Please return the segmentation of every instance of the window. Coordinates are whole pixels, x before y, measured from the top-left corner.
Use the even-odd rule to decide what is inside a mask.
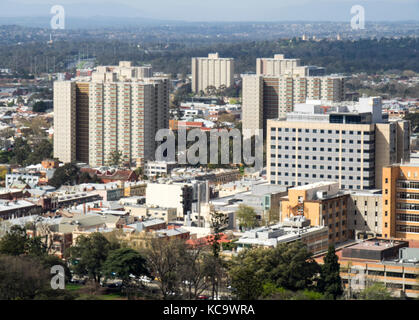
[[[401,225],[396,225],[396,231],[410,233],[419,233],[419,226]]]

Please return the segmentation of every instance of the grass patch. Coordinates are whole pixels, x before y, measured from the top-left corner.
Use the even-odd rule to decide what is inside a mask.
[[[71,292],[76,291],[77,291],[83,287],[84,286],[80,284],[76,284],[68,283],[70,284],[66,284],[65,288],[66,290]]]

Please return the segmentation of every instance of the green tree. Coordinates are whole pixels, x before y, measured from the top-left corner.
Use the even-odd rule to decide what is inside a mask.
[[[33,151],[29,154],[28,158],[24,162],[25,165],[37,164],[41,162],[46,159],[49,159],[53,157],[53,146],[51,141],[47,139],[43,139],[40,141],[34,146]]]
[[[320,268],[316,261],[312,258],[312,254],[307,249],[306,245],[300,241],[297,241],[289,244],[285,243],[277,245],[273,251],[273,255],[271,255],[269,260],[270,272],[270,278],[274,280],[278,286],[294,291],[309,289],[315,289],[314,284],[317,275],[320,271]]]
[[[239,221],[239,226],[248,229],[254,228],[254,227],[258,226],[258,223],[256,214],[255,209],[251,207],[243,204],[240,204],[238,209],[236,213],[237,218]]]
[[[49,181],[48,183],[52,186],[58,188],[66,184],[73,185],[78,182],[79,170],[77,166],[74,164],[68,163],[56,169],[53,176]]]
[[[266,276],[266,269],[262,266],[264,258],[263,255],[270,252],[262,249],[257,249],[241,252],[235,259],[234,257],[229,270],[230,277],[233,290],[238,299],[249,300],[256,300],[262,295],[264,282],[267,281]]]
[[[411,113],[408,113],[404,118],[405,120],[409,120],[411,123],[411,127],[413,132],[415,133],[419,132],[419,113],[415,112]]]
[[[121,151],[120,151],[115,150],[111,152],[109,161],[108,162],[109,165],[111,166],[115,166],[119,167],[121,164],[123,159],[122,157],[123,155]]]
[[[80,276],[87,276],[95,282],[99,283],[103,276],[103,272],[102,269],[104,264],[108,257],[110,251],[119,247],[114,243],[109,242],[100,232],[96,232],[88,236],[79,236],[76,241],[76,245],[70,248],[69,253],[73,271]]]
[[[340,275],[340,266],[337,255],[335,253],[335,249],[333,245],[330,245],[327,253],[324,259],[324,263],[321,267],[320,277],[318,281],[318,287],[319,291],[327,296],[331,296],[334,300],[343,294],[342,281]]]
[[[277,300],[323,300],[325,297],[321,293],[314,291],[305,289],[294,292],[290,290],[285,290],[287,289],[277,287],[275,284],[269,282],[264,284],[263,289],[263,294],[264,298],[268,299]]]
[[[387,288],[381,283],[375,282],[370,286],[366,288],[362,291],[359,294],[359,298],[363,300],[389,300],[393,299],[391,294]]]
[[[16,256],[25,254],[39,257],[43,256],[47,254],[47,249],[40,237],[29,237],[26,232],[26,228],[22,227],[18,225],[13,225],[10,229],[0,240],[0,253],[7,255]]]
[[[110,252],[106,260],[103,265],[102,269],[105,279],[112,278],[117,278],[122,280],[122,286],[123,290],[126,290],[129,298],[131,297],[131,289],[136,287],[136,281],[132,279],[132,276],[137,277],[144,275],[149,276],[150,274],[146,266],[146,261],[144,257],[138,252],[130,248],[120,248]]]
[[[179,269],[180,277],[182,282],[183,296],[188,299],[197,299],[199,295],[203,293],[208,287],[206,280],[206,268],[205,259],[207,252],[207,248],[203,246],[192,247],[186,246],[181,246],[179,252]]]
[[[25,161],[29,156],[32,151],[26,140],[20,137],[19,137],[15,139],[13,147],[13,155],[10,161],[11,163],[16,164],[23,165]]]
[[[38,112],[42,113],[46,111],[48,108],[47,104],[43,101],[39,101],[35,103],[32,108],[33,112]]]
[[[36,298],[36,296],[43,293],[48,288],[50,277],[49,273],[37,259],[27,256],[0,256],[0,300],[30,300]]]
[[[255,299],[261,296],[266,288],[262,287],[267,283],[271,283],[274,287],[281,288],[285,290],[297,291],[306,289],[310,290],[314,289],[314,284],[316,277],[320,270],[319,266],[312,258],[311,254],[302,242],[296,241],[297,242],[280,244],[273,248],[259,248],[244,250],[231,260],[229,272],[233,287],[237,296],[241,299]]]
[[[180,295],[180,290],[181,276],[179,270],[180,263],[179,254],[179,247],[185,246],[185,242],[182,240],[169,240],[162,238],[153,238],[148,243],[144,253],[147,260],[147,265],[153,276],[159,279],[158,283],[162,296],[164,300],[171,298],[173,293],[178,296]]]
[[[212,237],[210,241],[211,253],[204,256],[204,268],[206,276],[210,279],[211,287],[211,295],[213,299],[217,296],[222,278],[225,272],[225,263],[220,254],[220,245],[219,241],[221,238],[222,232],[226,227],[228,218],[225,214],[218,212],[211,212],[211,219]]]
[[[5,255],[16,256],[24,254],[27,246],[27,241],[28,239],[25,228],[17,225],[13,225],[10,229],[5,236],[0,239],[0,253]]]

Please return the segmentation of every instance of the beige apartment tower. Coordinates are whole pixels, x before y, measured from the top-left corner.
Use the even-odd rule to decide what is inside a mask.
[[[243,125],[243,129],[261,129],[266,128],[266,121],[269,119],[274,119],[285,116],[287,112],[292,112],[295,104],[304,103],[308,100],[318,100],[336,102],[341,102],[344,98],[344,77],[320,76],[316,77],[312,76],[302,77],[298,75],[265,76],[261,75],[242,75],[243,83],[242,121]],[[254,118],[255,114],[259,117]]]
[[[191,71],[192,69],[192,92],[198,93],[202,91],[206,92],[207,88],[211,86],[218,88],[224,86],[227,88],[234,84],[234,58],[220,58],[218,53],[211,53],[206,57],[196,57],[192,58]]]
[[[54,96],[53,100],[54,106],[54,151],[54,158],[57,158],[66,163],[68,163],[76,161],[76,83],[68,81],[59,81],[54,83]]]
[[[54,83],[54,121],[55,125],[54,140],[54,156],[65,162],[81,161],[94,166],[108,165],[112,152],[122,152],[122,162],[127,165],[134,165],[139,159],[146,160],[153,159],[156,145],[155,134],[160,128],[168,128],[169,90],[169,81],[167,77],[151,77],[151,67],[132,67],[130,62],[121,61],[119,66],[100,66],[92,75],[91,81],[59,81]]]
[[[307,76],[307,66],[300,66],[300,59],[285,59],[284,54],[275,54],[273,58],[257,58],[256,63],[256,75],[276,76],[288,74],[291,75]]]

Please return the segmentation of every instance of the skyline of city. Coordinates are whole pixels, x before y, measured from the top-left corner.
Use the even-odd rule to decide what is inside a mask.
[[[283,310],[282,301],[301,300],[301,310],[312,318],[315,311],[328,311],[323,302],[349,305],[355,300],[414,301],[419,299],[419,19],[419,0],[334,1],[330,0],[193,1],[63,0],[2,0],[6,10],[0,11],[0,300],[130,300],[142,312],[152,311],[151,319],[232,317],[266,319]],[[369,316],[353,307],[356,316]],[[78,307],[67,313],[77,317]],[[299,311],[299,305],[292,304],[292,312]]]

